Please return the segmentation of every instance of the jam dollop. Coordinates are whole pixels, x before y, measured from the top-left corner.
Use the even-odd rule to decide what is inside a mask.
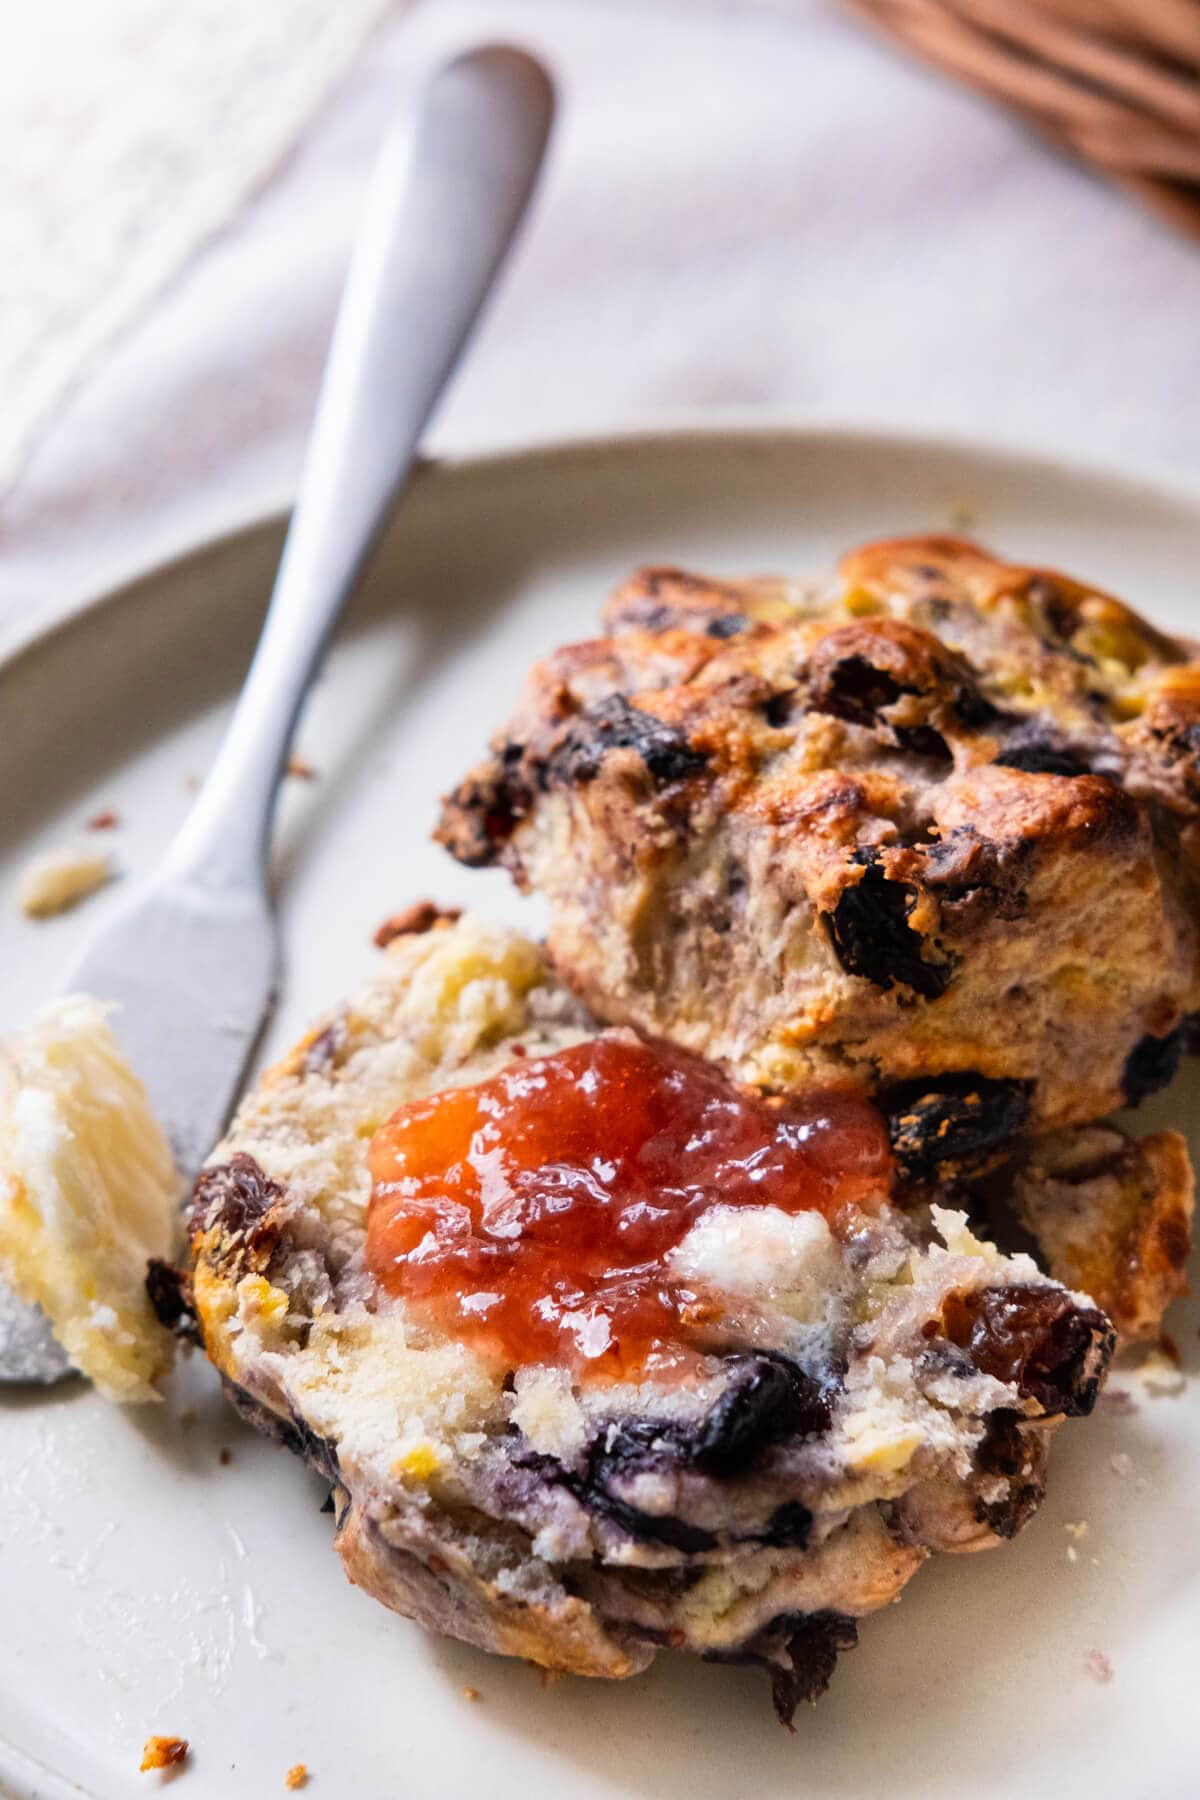
[[[540,1058],[517,1060],[486,1083],[442,1092],[402,1107],[378,1130],[368,1150],[372,1188],[365,1253],[378,1283],[431,1316],[443,1329],[511,1367],[534,1362],[562,1365],[583,1378],[617,1380],[651,1370],[686,1372],[713,1311],[693,1287],[673,1278],[665,1257],[709,1206],[773,1206],[790,1213],[816,1209],[828,1217],[849,1204],[873,1211],[890,1182],[891,1160],[885,1123],[865,1097],[829,1089],[781,1101],[738,1087],[705,1062],[663,1043],[603,1036]]]

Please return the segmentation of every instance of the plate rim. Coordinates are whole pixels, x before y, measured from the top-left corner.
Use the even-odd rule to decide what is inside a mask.
[[[614,427],[527,435],[457,451],[421,453],[382,530],[401,509],[411,485],[443,474],[472,476],[543,460],[564,461],[656,447],[828,440],[841,446],[888,452],[949,454],[987,459],[1010,470],[1106,484],[1196,513],[1200,525],[1200,479],[1191,482],[1163,464],[1123,465],[1109,459],[1025,445],[1018,439],[926,430],[890,422],[829,421],[761,408],[728,408],[696,413],[661,411],[633,417]],[[296,483],[262,506],[218,530],[185,537],[172,549],[138,563],[95,590],[78,594],[41,617],[0,631],[0,674],[7,675],[15,664],[79,622],[142,585],[179,573],[208,554],[232,549],[238,542],[286,525],[295,499]]]
[[[550,461],[558,465],[631,451],[757,446],[787,448],[825,443],[867,454],[946,454],[987,461],[996,471],[1081,481],[1123,490],[1133,504],[1140,498],[1194,515],[1200,526],[1200,485],[1161,467],[1121,465],[1107,459],[1023,447],[1019,442],[961,433],[929,431],[895,425],[803,419],[758,409],[679,416],[656,414],[615,428],[519,437],[506,443],[419,458],[412,479],[418,483],[443,475],[483,476]],[[61,610],[17,625],[7,637],[0,633],[0,677],[11,678],[20,663],[139,588],[159,583],[218,553],[237,554],[238,547],[263,534],[283,529],[291,510],[286,498],[281,497],[218,530],[201,532],[91,592],[65,602]],[[0,1731],[0,1796],[12,1781],[18,1794],[44,1795],[46,1800],[89,1800],[96,1790],[46,1764]]]

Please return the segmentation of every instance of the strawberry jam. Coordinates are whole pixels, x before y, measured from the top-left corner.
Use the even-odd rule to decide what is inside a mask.
[[[373,1187],[368,1219],[367,1262],[377,1280],[476,1349],[513,1367],[535,1361],[564,1365],[578,1375],[617,1380],[649,1369],[687,1371],[706,1309],[695,1289],[673,1279],[664,1260],[708,1206],[771,1206],[793,1213],[814,1208],[828,1216],[849,1203],[872,1209],[889,1184],[891,1165],[885,1124],[868,1101],[851,1093],[825,1090],[785,1101],[767,1100],[734,1085],[703,1061],[661,1043],[600,1037],[542,1058],[517,1061],[489,1081],[405,1105],[377,1132],[368,1151]]]

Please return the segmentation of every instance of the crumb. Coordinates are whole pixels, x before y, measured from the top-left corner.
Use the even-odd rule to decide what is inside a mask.
[[[165,1769],[184,1764],[189,1754],[189,1740],[174,1736],[153,1735],[147,1739],[143,1749],[143,1759],[140,1765],[140,1772]]]
[[[1148,1393],[1154,1396],[1178,1396],[1186,1390],[1187,1378],[1182,1369],[1178,1351],[1170,1339],[1173,1355],[1163,1347],[1162,1341],[1148,1350],[1137,1370],[1137,1375]]]
[[[229,1466],[233,1460],[233,1452],[228,1446],[222,1446],[219,1451],[218,1456],[218,1460],[221,1466]]]
[[[375,931],[373,940],[378,948],[385,948],[394,940],[403,936],[424,934],[443,922],[453,925],[461,916],[461,908],[440,908],[429,900],[417,902],[400,912],[385,919]]]
[[[1113,1669],[1110,1659],[1102,1652],[1092,1648],[1084,1655],[1084,1665],[1088,1673],[1099,1683],[1106,1684],[1113,1679]]]
[[[1121,1478],[1125,1478],[1132,1472],[1133,1464],[1131,1457],[1126,1452],[1116,1452],[1110,1458],[1110,1465],[1114,1473]]]
[[[563,1671],[539,1666],[538,1671],[540,1684],[544,1689],[551,1686],[562,1678]]]
[[[70,909],[109,881],[114,873],[107,855],[81,850],[68,850],[46,854],[33,859],[22,873],[18,886],[18,901],[27,918],[41,918]]]
[[[1081,1520],[1074,1522],[1067,1521],[1064,1525],[1065,1530],[1074,1540],[1079,1541],[1087,1535],[1089,1527],[1087,1521]]]
[[[311,782],[317,778],[317,771],[308,761],[298,754],[294,754],[289,757],[285,767],[285,774],[298,779]]]
[[[308,1779],[308,1771],[306,1765],[302,1763],[298,1763],[291,1766],[285,1774],[285,1786],[290,1790],[297,1790],[306,1786]]]
[[[120,816],[115,810],[105,809],[94,814],[86,822],[86,829],[93,831],[103,831],[115,829],[121,824]]]
[[[1066,1547],[1066,1558],[1069,1563],[1073,1564],[1078,1561],[1078,1552],[1073,1544]]]
[[[464,1698],[471,1702],[477,1702],[482,1698],[479,1690],[471,1686],[464,1686],[461,1691]]]
[[[952,530],[965,532],[973,530],[978,524],[978,508],[966,499],[951,501],[948,512],[948,520]]]
[[[188,792],[196,792],[199,788],[201,784],[201,779],[198,774],[191,773],[185,776],[183,785]]]
[[[1124,1388],[1108,1385],[1099,1397],[1099,1403],[1108,1411],[1118,1416],[1129,1415],[1137,1411],[1136,1402],[1131,1392]]]

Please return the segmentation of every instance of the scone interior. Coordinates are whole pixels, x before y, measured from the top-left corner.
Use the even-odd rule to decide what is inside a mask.
[[[958,1212],[896,1206],[887,1133],[845,1089],[769,1106],[711,1069],[693,1071],[688,1132],[635,1142],[637,1119],[653,1119],[645,1081],[662,1049],[627,1032],[602,1032],[550,977],[538,946],[468,919],[392,945],[381,977],[318,1025],[248,1098],[196,1186],[191,1225],[194,1301],[206,1348],[242,1411],[323,1470],[332,1487],[339,1550],[351,1579],[386,1605],[436,1631],[556,1669],[618,1678],[641,1670],[663,1646],[767,1666],[781,1719],[821,1692],[860,1618],[892,1600],[931,1552],[981,1550],[1015,1534],[1039,1504],[1048,1439],[1063,1418],[1090,1411],[1113,1345],[1111,1324],[1091,1302],[972,1235]],[[735,1152],[715,1189],[690,1180],[697,1153],[725,1133]],[[584,1178],[593,1224],[574,1237]],[[525,1107],[516,1124],[495,1097],[517,1094]],[[605,1132],[622,1140],[624,1161],[604,1153]],[[758,1205],[752,1185],[762,1176],[775,1203]],[[540,1261],[539,1230],[562,1251]],[[652,1172],[632,1199],[627,1172]],[[514,1156],[533,1183],[517,1193]]]
[[[535,667],[507,724],[446,804],[438,836],[466,864],[498,863],[549,901],[554,970],[602,1019],[665,1036],[777,1089],[852,1077],[900,1112],[922,1098],[974,1101],[973,1149],[1098,1118],[1164,1084],[1193,1036],[1200,996],[1200,665],[1189,651],[1102,591],[1049,570],[1006,564],[963,540],[933,536],[872,544],[847,556],[833,585],[817,593],[786,582],[719,581],[673,569],[644,568],[607,603],[599,637],[560,649]]]

